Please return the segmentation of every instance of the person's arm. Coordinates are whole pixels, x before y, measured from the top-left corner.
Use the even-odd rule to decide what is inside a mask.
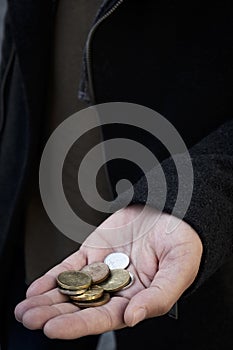
[[[33,283],[27,292],[27,299],[17,306],[15,313],[18,320],[31,329],[43,328],[45,334],[51,338],[72,339],[91,334],[97,334],[127,326],[132,326],[144,319],[165,314],[187,289],[194,282],[197,287],[210,275],[231,255],[232,245],[233,219],[233,122],[229,122],[216,131],[190,150],[194,168],[194,191],[190,206],[183,221],[179,221],[175,216],[159,212],[150,206],[157,207],[157,198],[146,207],[145,214],[134,226],[128,229],[127,222],[138,218],[142,207],[133,205],[114,214],[96,230],[89,237],[80,250]],[[135,282],[132,287],[120,292],[107,304],[91,310],[80,310],[75,306],[67,302],[66,298],[56,290],[56,277],[59,272],[69,269],[81,269],[85,264],[97,261],[102,261],[106,255],[114,251],[122,251],[129,255],[131,263],[128,269],[135,274]],[[175,168],[171,160],[167,159],[162,164],[167,177],[169,190],[166,204],[164,210],[169,213],[173,208],[176,191]],[[134,203],[145,203],[145,179],[142,178],[135,187]],[[167,234],[166,230],[168,222],[172,222],[176,228],[171,234]],[[201,271],[199,268],[202,255],[202,246],[201,239],[204,244],[204,254],[202,260]],[[156,169],[149,174],[156,181]],[[118,232],[114,230],[106,231],[107,227],[116,228]],[[199,269],[199,278],[196,277]]]
[[[189,291],[191,292],[198,287],[210,276],[232,255],[233,245],[233,120],[231,120],[209,135],[189,150],[192,161],[194,173],[194,183],[192,199],[188,210],[183,220],[187,222],[199,235],[204,247],[201,266],[197,278]],[[166,176],[168,191],[167,200],[163,211],[167,213],[172,212],[177,192],[177,173],[173,162],[170,158],[161,163]],[[146,189],[147,184],[145,178],[142,178],[135,186],[135,191],[133,203],[145,203]],[[158,184],[156,184],[156,169],[153,169],[147,176],[151,178],[158,189]],[[149,204],[157,208],[159,204],[159,198],[154,195],[154,201]],[[179,212],[173,212],[175,216],[179,217]]]

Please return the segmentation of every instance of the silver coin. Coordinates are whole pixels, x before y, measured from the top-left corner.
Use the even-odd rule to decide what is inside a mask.
[[[132,273],[128,271],[130,276],[130,280],[128,284],[123,288],[121,289],[124,290],[128,288],[131,287],[131,286],[134,282],[135,279],[133,274]]]
[[[58,287],[59,292],[65,295],[74,296],[79,295],[84,293],[87,289],[79,290],[68,290]]]
[[[128,266],[130,261],[128,256],[125,254],[120,252],[116,252],[110,254],[105,258],[104,263],[108,265],[110,269],[126,269]]]

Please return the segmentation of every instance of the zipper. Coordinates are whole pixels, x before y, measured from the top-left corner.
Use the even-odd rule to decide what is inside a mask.
[[[92,71],[91,67],[92,63],[91,50],[91,44],[93,37],[94,34],[96,30],[107,18],[113,14],[124,1],[125,0],[119,0],[97,21],[90,31],[87,39],[86,46],[86,55],[87,73],[88,83],[88,87],[90,98],[90,99],[94,105],[95,103],[95,98],[93,82],[92,75]]]

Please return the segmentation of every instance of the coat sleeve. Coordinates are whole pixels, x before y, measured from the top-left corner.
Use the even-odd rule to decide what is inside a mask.
[[[194,178],[193,191],[189,207],[185,215],[182,219],[195,229],[202,241],[204,249],[202,260],[198,275],[192,286],[188,289],[188,294],[192,292],[197,288],[209,277],[232,255],[233,241],[233,120],[231,120],[209,135],[189,150],[192,162],[194,174]],[[173,209],[178,187],[177,173],[172,158],[168,158],[162,162],[162,167],[166,178],[168,191],[165,205],[163,211],[171,214]],[[147,184],[146,176],[143,176],[136,184],[134,188],[134,195],[132,203],[145,204],[147,192],[146,188]],[[157,169],[155,167],[146,175],[157,188],[159,183],[156,183]],[[155,195],[149,205],[159,208],[159,196]],[[179,217],[179,213],[173,212],[175,216]]]

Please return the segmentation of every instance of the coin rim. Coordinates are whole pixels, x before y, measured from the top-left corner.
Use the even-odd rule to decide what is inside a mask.
[[[77,290],[65,289],[59,286],[58,285],[58,289],[61,294],[69,296],[81,295],[82,294],[88,290],[88,288],[83,289],[81,290]]]
[[[70,296],[70,299],[75,301],[81,301],[79,302],[86,301],[91,301],[100,299],[103,295],[104,293],[104,289],[101,287],[97,285],[92,285],[90,289],[86,290],[83,294],[74,296]],[[93,287],[97,287],[101,290],[99,290],[99,294],[95,295],[91,295],[87,297],[83,300],[81,299],[82,297],[85,298],[84,294],[90,291]]]
[[[74,302],[72,303],[81,308],[87,308],[96,307],[104,305],[108,302],[110,301],[111,297],[110,298],[110,293],[106,292],[104,292],[102,297],[98,299],[99,300],[92,301],[80,302],[72,301]],[[99,299],[101,299],[104,301],[104,303],[101,303],[101,300]],[[106,299],[102,299],[105,297]],[[102,304],[98,304],[99,303],[100,303]]]
[[[133,285],[135,281],[135,277],[133,273],[129,271],[128,271],[130,275],[130,279],[131,278],[129,282],[126,286],[121,289],[124,290],[125,290],[132,286],[132,283]]]

